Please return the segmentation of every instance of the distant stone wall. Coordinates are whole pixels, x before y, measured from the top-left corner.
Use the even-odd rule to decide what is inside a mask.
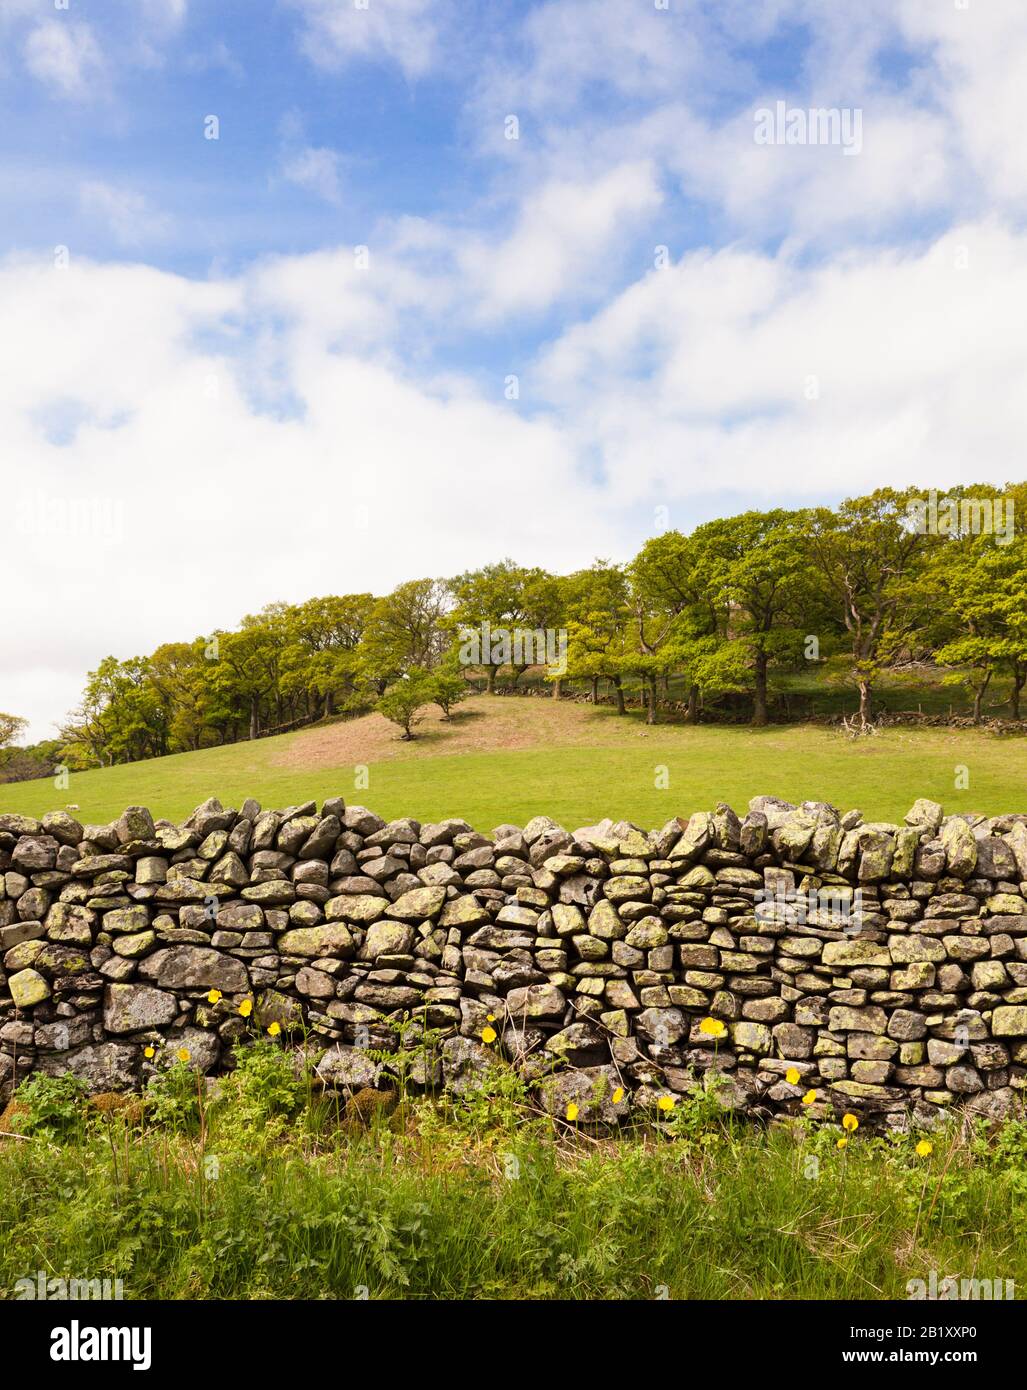
[[[462,821],[391,821],[336,799],[269,812],[250,800],[234,811],[210,799],[179,826],[133,807],[110,826],[82,826],[63,811],[34,819],[0,814],[0,1100],[27,1072],[76,1073],[96,1092],[138,1086],[178,1055],[207,1074],[230,1067],[233,1043],[260,1031],[318,1047],[318,1073],[328,1087],[387,1089],[403,1074],[411,1086],[466,1089],[497,1061],[517,1066],[553,1113],[609,1123],[719,1078],[724,1104],[764,1112],[855,1113],[883,1126],[929,1123],[956,1102],[992,1118],[1014,1110],[1027,1080],[1027,815],[945,817],[937,804],[918,800],[902,827],[863,823],[860,813],[757,797],[742,821],[726,804],[648,833],[622,821],[566,831],[544,817],[482,835]]]

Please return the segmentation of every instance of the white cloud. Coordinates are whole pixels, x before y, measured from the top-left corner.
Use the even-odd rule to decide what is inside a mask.
[[[614,276],[615,264],[619,264],[615,243],[660,205],[661,197],[651,165],[644,163],[627,163],[610,169],[603,177],[589,181],[552,181],[528,193],[517,210],[515,223],[509,235],[500,241],[471,234],[457,240],[453,249],[462,279],[472,292],[475,311],[483,320],[537,312],[589,289],[606,286]]]
[[[26,66],[33,76],[65,97],[78,98],[90,95],[103,70],[103,57],[89,24],[68,19],[48,19],[32,29],[25,42],[24,53]]]
[[[735,492],[745,502],[863,491],[888,483],[1001,479],[1022,474],[1021,441],[1027,425],[1027,366],[1018,347],[1027,301],[1027,239],[998,224],[983,222],[957,228],[923,251],[842,253],[819,267],[733,249],[689,255],[674,267],[650,273],[590,320],[569,330],[541,360],[532,382],[547,396],[580,450],[602,459],[612,504],[628,505],[641,497],[684,505],[703,493]]]
[[[327,202],[337,205],[341,202],[340,163],[338,152],[329,148],[306,146],[288,154],[282,161],[282,174],[286,180],[313,193]]]
[[[0,703],[32,717],[37,738],[78,699],[85,672],[108,652],[129,657],[162,642],[232,624],[268,600],[388,587],[414,575],[441,574],[506,553],[549,564],[557,541],[566,564],[611,550],[613,533],[558,428],[526,419],[500,396],[485,400],[463,380],[401,371],[361,312],[396,291],[346,268],[348,253],[263,263],[241,279],[200,283],[139,267],[74,264],[64,272],[11,261],[0,272],[0,309],[6,329],[0,343],[0,427],[9,459],[4,494],[16,524],[5,529],[5,616],[0,658]],[[41,422],[69,401],[76,404],[74,435],[64,446],[49,441]],[[509,489],[510,505],[497,508],[495,488],[479,483],[486,466],[490,478]],[[386,302],[372,321],[389,333],[397,307]],[[267,400],[264,387],[280,390],[282,400]],[[574,517],[573,536],[556,522]]]
[[[170,225],[169,218],[153,208],[145,196],[128,189],[119,188],[99,180],[86,180],[79,187],[80,204],[86,214],[99,220],[108,228],[119,244],[130,247],[166,235]]]
[[[302,13],[304,25],[301,38],[302,48],[312,62],[323,68],[336,69],[356,58],[385,58],[397,64],[408,77],[422,76],[434,65],[439,51],[440,6],[437,0],[367,0],[367,4],[341,3],[336,0],[288,0]]]

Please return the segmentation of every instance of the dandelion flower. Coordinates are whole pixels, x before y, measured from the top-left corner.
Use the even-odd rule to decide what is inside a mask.
[[[837,1141],[837,1148],[841,1150],[845,1149],[849,1142],[847,1136],[842,1136]]]
[[[482,1041],[486,1044],[491,1044],[496,1040],[497,1036],[496,1031],[490,1026],[486,1026],[482,1031],[481,1035]]]
[[[280,1035],[281,1031],[281,1026],[276,1020],[268,1026],[267,1032],[272,1037],[276,1037]]]
[[[577,1104],[573,1102],[569,1102],[566,1108],[566,1117],[568,1121],[574,1121],[577,1119],[579,1112],[579,1108]]]
[[[657,1104],[659,1110],[668,1113],[674,1109],[675,1105],[675,1099],[671,1096],[664,1095],[659,1098]]]
[[[251,1015],[253,1008],[253,1003],[251,999],[245,999],[239,1004],[238,1011],[242,1017],[247,1018]]]
[[[916,1154],[921,1157],[928,1157],[933,1151],[933,1146],[927,1139],[922,1139],[916,1146]]]
[[[624,1095],[624,1091],[623,1087],[618,1087],[613,1091],[612,1100],[614,1104],[618,1103],[623,1100]]]
[[[220,1001],[222,997],[222,993],[219,989],[212,988],[207,995],[207,1002],[213,1005]]]
[[[191,1055],[188,1049],[184,1047],[180,1047],[177,1051],[176,1056],[179,1061],[185,1063],[189,1061]]]
[[[700,1024],[700,1031],[706,1035],[718,1039],[723,1038],[727,1032],[725,1025],[719,1020],[711,1017],[705,1017]]]
[[[815,1103],[817,1094],[815,1089],[811,1089],[803,1095],[801,1102],[804,1106],[809,1106]]]
[[[857,1117],[851,1113],[846,1113],[842,1119],[842,1125],[845,1130],[850,1133],[854,1132],[859,1127],[859,1122]]]
[[[491,1023],[495,1021],[496,1016],[492,1013],[488,1013],[486,1017],[488,1022]]]
[[[797,1085],[800,1080],[800,1074],[797,1068],[791,1067],[786,1071],[786,1080],[789,1085]]]
[[[155,1050],[153,1046],[147,1046],[144,1050],[144,1056],[149,1059],[153,1058],[155,1055]]]

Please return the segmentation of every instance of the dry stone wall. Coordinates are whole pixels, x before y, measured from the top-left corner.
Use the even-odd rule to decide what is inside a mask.
[[[855,1113],[881,1127],[931,1122],[955,1104],[994,1118],[1016,1109],[1027,1082],[1027,815],[945,817],[937,803],[918,800],[902,826],[864,823],[859,813],[757,797],[742,820],[726,804],[648,833],[624,821],[566,831],[545,817],[482,835],[464,821],[389,821],[339,798],[267,812],[250,799],[236,811],[210,799],[179,826],[133,807],[110,825],[81,825],[64,811],[36,819],[0,814],[0,1101],[30,1072],[74,1073],[94,1091],[138,1087],[179,1053],[208,1075],[231,1066],[234,1043],[259,1031],[313,1047],[321,1081],[342,1090],[407,1084],[466,1090],[498,1063],[517,1067],[553,1113],[609,1123],[711,1082],[725,1105],[762,1112]]]

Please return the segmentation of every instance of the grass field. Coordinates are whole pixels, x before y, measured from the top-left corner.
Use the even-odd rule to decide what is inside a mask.
[[[987,814],[1027,809],[1027,740],[964,730],[892,728],[858,741],[829,728],[804,725],[766,727],[665,725],[647,728],[636,713],[620,718],[606,708],[537,698],[477,696],[467,701],[447,724],[434,710],[418,728],[419,738],[406,744],[378,714],[317,726],[296,733],[71,775],[69,788],[57,791],[50,780],[0,786],[0,810],[36,815],[73,803],[82,821],[107,821],[132,804],[146,804],[157,814],[178,820],[211,794],[232,805],[249,795],[275,807],[335,794],[389,816],[412,815],[425,821],[460,815],[480,829],[545,813],[571,828],[608,815],[650,827],[724,799],[742,810],[752,795],[771,794],[790,800],[825,799],[844,809],[858,807],[870,819],[899,820],[918,795],[935,798],[949,811],[974,810]],[[965,768],[968,787],[956,788],[958,769]]]

